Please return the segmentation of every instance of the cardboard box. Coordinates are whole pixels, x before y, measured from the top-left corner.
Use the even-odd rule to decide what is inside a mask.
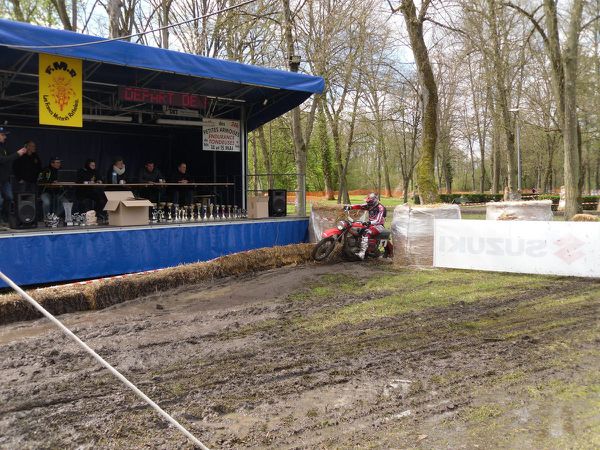
[[[268,218],[269,216],[268,206],[269,198],[266,196],[253,196],[248,198],[248,218]]]
[[[104,208],[108,213],[109,225],[114,226],[149,225],[149,207],[153,205],[148,199],[136,199],[131,191],[105,191],[107,202]]]

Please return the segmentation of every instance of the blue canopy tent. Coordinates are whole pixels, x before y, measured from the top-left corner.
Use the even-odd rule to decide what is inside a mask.
[[[313,94],[323,92],[324,80],[320,77],[254,66],[141,45],[123,41],[111,41],[98,37],[0,19],[0,66],[3,71],[9,70],[36,74],[37,70],[37,58],[23,59],[40,52],[81,59],[85,61],[86,76],[84,82],[108,83],[130,85],[143,81],[146,87],[160,87],[168,85],[171,90],[188,92],[191,88],[202,95],[245,102],[247,109],[247,123],[249,132],[299,105]]]
[[[8,121],[13,131],[11,142],[33,139],[37,142],[42,159],[57,155],[63,158],[63,168],[78,169],[88,157],[94,158],[102,170],[108,168],[114,155],[124,156],[130,167],[140,167],[147,158],[153,159],[164,172],[173,171],[177,161],[188,161],[189,172],[199,181],[234,181],[236,186],[233,200],[228,193],[228,201],[246,204],[247,133],[299,105],[312,95],[324,91],[324,80],[319,77],[254,66],[120,41],[0,19],[0,76],[2,83],[0,94],[0,121]],[[83,113],[100,117],[127,115],[130,123],[101,122],[84,122],[83,130],[38,125],[38,96],[37,85],[39,52],[80,59],[83,63]],[[201,127],[193,126],[193,120],[185,116],[168,119],[170,113],[158,104],[129,104],[118,99],[117,91],[122,87],[135,87],[199,95],[207,98],[207,106],[200,116],[241,121],[241,152],[201,152]]]

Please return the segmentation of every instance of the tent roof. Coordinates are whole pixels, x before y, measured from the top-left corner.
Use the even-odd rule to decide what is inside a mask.
[[[313,94],[323,92],[324,80],[319,77],[227,61],[121,41],[107,41],[103,38],[0,19],[0,62],[3,69],[18,66],[25,53],[45,53],[81,59],[96,65],[93,72],[84,66],[85,80],[103,81],[109,80],[115,83],[137,85],[140,79],[140,72],[150,71],[157,72],[152,78],[145,77],[145,86],[180,91],[192,88],[201,95],[222,97],[245,102],[248,106],[248,125],[250,130],[296,107]],[[18,69],[36,72],[37,65],[30,61]],[[98,63],[104,66],[98,71]],[[63,46],[51,48],[46,46]]]

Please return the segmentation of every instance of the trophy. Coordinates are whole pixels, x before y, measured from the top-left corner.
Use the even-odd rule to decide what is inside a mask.
[[[172,222],[172,203],[166,203],[167,211],[167,222]]]
[[[224,206],[222,205],[218,205],[218,219],[221,220],[224,218]]]
[[[174,209],[174,220],[175,222],[179,222],[180,220],[180,209],[178,204],[175,204],[173,205]]]
[[[187,205],[185,208],[185,219],[188,223],[189,222],[193,220],[193,205]]]
[[[207,219],[207,205],[203,204],[202,206],[201,219],[202,221],[206,221]]]
[[[53,213],[48,213],[50,214],[47,214],[44,220],[45,226],[48,227],[54,228],[58,227],[58,225],[60,221],[60,219],[57,215]]]
[[[226,216],[227,220],[230,220],[231,218],[231,205],[227,205],[226,208]]]
[[[211,202],[208,207],[208,220],[214,220],[213,213],[214,206]]]
[[[73,203],[71,202],[63,202],[63,206],[65,214],[65,225],[68,226],[73,226],[73,222],[72,209]]]
[[[151,218],[152,216],[151,223],[158,223],[158,218],[157,205],[158,204],[154,203],[152,205]]]
[[[165,218],[165,213],[164,209],[160,208],[158,212],[158,223],[160,223],[164,222]]]
[[[201,220],[201,209],[202,205],[201,203],[197,203],[195,204],[194,217],[194,221],[197,222]]]

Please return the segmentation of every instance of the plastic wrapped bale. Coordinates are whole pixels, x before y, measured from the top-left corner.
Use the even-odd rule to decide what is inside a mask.
[[[322,205],[314,202],[312,205],[309,223],[309,240],[314,243],[318,242],[321,238],[322,233],[327,229],[334,227],[338,222],[346,217],[346,214],[343,209],[343,205]],[[367,216],[366,211],[358,210],[352,210],[348,213],[352,219],[360,221],[366,220]]]
[[[405,204],[396,207],[393,214],[392,229],[392,237],[394,248],[394,263],[403,265],[433,266],[434,229],[434,219],[461,219],[460,205],[440,204],[410,206]]]
[[[509,220],[532,221],[549,221],[553,220],[553,215],[551,207],[552,205],[552,200],[538,200],[534,201],[518,201],[496,202],[490,202],[486,203],[486,220]]]

